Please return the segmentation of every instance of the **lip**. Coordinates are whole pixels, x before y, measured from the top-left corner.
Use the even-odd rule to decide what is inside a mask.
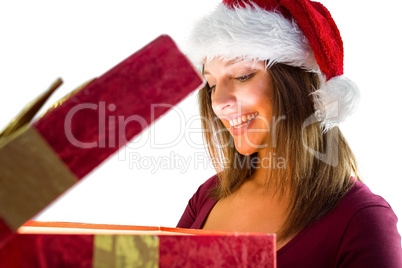
[[[247,117],[246,118],[250,116],[258,116],[258,112],[248,112],[250,113],[237,114],[225,115],[221,115],[220,118],[225,120],[229,122],[232,127],[233,124],[238,125],[236,121],[240,120],[241,121],[243,117]]]
[[[245,122],[244,124],[239,127],[230,126],[231,133],[235,136],[243,135],[246,131],[247,129],[252,128],[250,127],[254,124],[256,117],[257,119],[258,113],[256,116],[249,121]],[[233,118],[237,118],[239,116],[237,116]],[[245,114],[243,115],[247,115],[249,114]],[[255,113],[250,113],[253,114]]]
[[[251,115],[253,115],[257,112],[249,112],[251,113],[236,114],[227,115],[224,117],[228,118],[232,119],[230,120],[237,119],[239,117]]]

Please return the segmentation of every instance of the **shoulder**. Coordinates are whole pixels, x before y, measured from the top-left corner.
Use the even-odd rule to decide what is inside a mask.
[[[355,181],[353,186],[350,190],[341,201],[338,207],[338,210],[343,210],[353,214],[357,212],[361,209],[367,208],[368,207],[377,206],[386,208],[390,208],[390,206],[385,199],[378,195],[372,193],[368,186],[363,183],[359,181]]]
[[[278,251],[278,263],[295,265],[302,260],[307,263],[312,259],[311,267],[326,267],[330,266],[339,267],[402,267],[402,259],[401,238],[397,230],[397,217],[388,203],[380,196],[373,194],[367,186],[361,182],[356,181],[353,186],[340,202],[336,208],[321,219],[313,223],[297,235],[293,240]]]
[[[401,238],[397,229],[397,217],[390,206],[381,196],[373,194],[366,185],[358,181],[356,181],[354,186],[341,202],[338,207],[334,212],[336,217],[344,217],[344,227],[341,239],[339,243],[337,255],[337,263],[339,266],[354,267],[359,267],[363,263],[369,266],[365,267],[401,267],[402,263],[402,259]]]
[[[219,183],[219,179],[217,174],[215,174],[207,180],[202,184],[200,185],[198,189],[194,195],[197,199],[201,199],[201,200],[209,197],[210,191]]]
[[[200,186],[189,201],[183,215],[178,223],[177,227],[182,228],[193,228],[197,229],[202,227],[203,222],[216,201],[210,197],[210,192],[219,182],[218,176],[215,175],[211,177]]]
[[[378,195],[372,193],[368,186],[361,182],[356,180],[354,184],[347,194],[344,196],[336,208],[325,217],[324,216],[323,222],[326,222],[335,220],[340,228],[342,226],[346,229],[350,223],[356,216],[365,211],[372,211],[372,217],[377,218],[379,221],[383,213],[387,213],[396,217],[391,207],[385,199]]]
[[[339,232],[343,232],[354,218],[359,214],[366,210],[369,211],[373,211],[372,217],[376,217],[379,221],[382,213],[388,213],[396,217],[390,206],[385,199],[378,195],[373,194],[365,184],[356,180],[354,184],[347,194],[342,199],[334,210],[321,219],[311,225],[313,229],[330,228]]]
[[[211,201],[210,193],[213,188],[219,183],[219,180],[217,175],[215,175],[211,177],[201,185],[200,185],[198,189],[190,200],[189,204],[191,204],[191,205],[195,211],[201,211],[202,208],[205,203]]]

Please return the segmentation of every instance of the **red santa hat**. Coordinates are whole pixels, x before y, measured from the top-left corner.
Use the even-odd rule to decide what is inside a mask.
[[[259,0],[249,1],[223,0],[214,11],[205,17],[196,24],[189,45],[189,56],[199,69],[205,62],[215,58],[221,58],[227,60],[265,60],[268,68],[275,63],[281,63],[318,73],[322,81],[321,87],[313,93],[317,118],[321,123],[322,128],[326,131],[341,122],[356,109],[359,97],[359,91],[356,85],[343,75],[343,43],[338,29],[328,10],[320,3],[307,0]]]

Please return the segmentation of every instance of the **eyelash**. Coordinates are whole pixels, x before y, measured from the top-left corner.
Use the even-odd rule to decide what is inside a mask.
[[[254,76],[254,73],[250,73],[250,74],[234,78],[237,79],[235,80],[242,82],[246,81]]]
[[[250,74],[234,78],[236,79],[236,80],[240,82],[244,82],[248,80],[254,76],[254,73],[250,73]],[[214,86],[210,86],[210,92],[214,92],[216,87],[216,85],[212,85]]]

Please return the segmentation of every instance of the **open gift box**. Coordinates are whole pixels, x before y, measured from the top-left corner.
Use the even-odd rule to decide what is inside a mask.
[[[13,240],[0,250],[0,267],[276,267],[275,236],[269,234],[222,232],[173,228],[111,225],[66,223],[44,222],[34,222],[30,221],[20,228]]]
[[[44,223],[29,221],[64,192],[151,124],[190,93],[204,85],[203,79],[177,47],[169,36],[163,35],[126,59],[101,76],[87,82],[57,103],[36,121],[30,122],[34,115],[57,87],[62,83],[59,79],[46,92],[24,110],[0,135],[0,267],[131,267],[135,264],[145,268],[151,259],[152,266],[181,267],[199,265],[203,267],[215,264],[221,267],[227,265],[275,267],[275,239],[274,235],[206,232],[201,230],[186,230],[172,228],[75,224],[63,223]],[[157,109],[152,109],[156,104],[160,104]]]

